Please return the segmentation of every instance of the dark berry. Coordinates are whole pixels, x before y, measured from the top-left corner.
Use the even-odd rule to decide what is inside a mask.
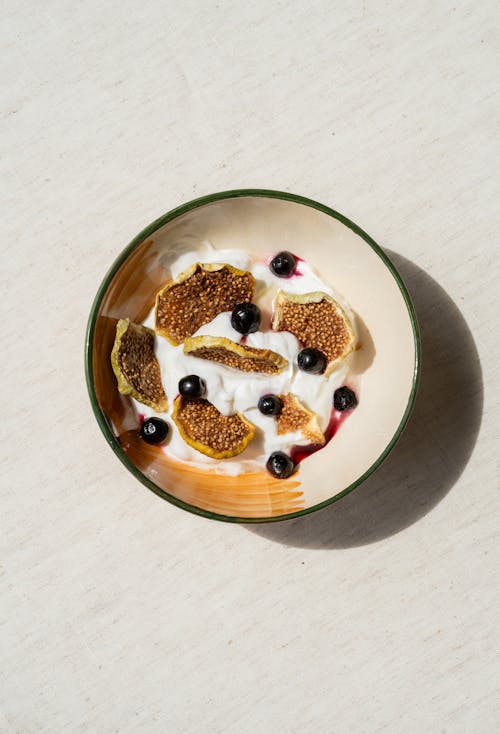
[[[287,277],[291,275],[296,266],[296,260],[292,253],[285,251],[277,253],[270,263],[270,270],[278,277]]]
[[[344,411],[356,407],[358,401],[354,392],[347,387],[344,386],[337,389],[334,394],[333,403],[336,410],[340,411]]]
[[[243,303],[235,305],[231,315],[231,324],[233,328],[241,334],[246,335],[257,331],[260,325],[261,315],[259,307],[252,303]]]
[[[206,385],[203,379],[196,375],[189,375],[179,380],[178,387],[180,395],[186,398],[200,398],[206,393]]]
[[[326,356],[319,350],[312,348],[305,348],[299,352],[297,359],[298,367],[305,372],[313,374],[320,374],[325,371],[327,364]]]
[[[143,422],[140,431],[141,438],[148,444],[158,445],[164,442],[169,432],[169,425],[163,420],[156,417],[151,417]]]
[[[258,408],[261,413],[265,415],[279,415],[282,410],[282,403],[279,397],[273,394],[269,394],[264,396],[259,399],[258,404]]]
[[[266,468],[271,474],[277,478],[284,479],[288,478],[293,473],[295,466],[291,458],[283,452],[279,451],[275,451],[270,456],[266,464]]]

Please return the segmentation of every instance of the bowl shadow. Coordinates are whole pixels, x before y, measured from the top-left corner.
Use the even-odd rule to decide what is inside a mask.
[[[473,337],[458,307],[446,293],[427,273],[410,261],[394,252],[386,251],[405,281],[416,310],[421,332],[422,350],[421,383],[412,416],[398,443],[382,466],[352,493],[320,511],[297,519],[272,524],[244,525],[245,529],[269,539],[286,545],[313,549],[346,548],[369,544],[390,536],[415,523],[439,503],[452,488],[466,467],[474,447],[480,427],[483,407],[483,386],[481,365]]]

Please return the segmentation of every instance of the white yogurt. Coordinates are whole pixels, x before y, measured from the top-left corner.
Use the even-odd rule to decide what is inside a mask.
[[[207,387],[206,397],[226,416],[239,411],[257,427],[256,436],[243,453],[230,459],[218,460],[206,456],[188,445],[181,437],[173,420],[169,420],[170,428],[169,436],[163,450],[175,459],[224,473],[233,475],[262,469],[271,453],[277,450],[288,452],[293,445],[305,445],[309,442],[298,432],[278,436],[274,417],[262,415],[256,405],[262,395],[292,392],[303,405],[317,414],[321,429],[325,429],[330,418],[333,392],[344,382],[347,370],[347,359],[327,377],[308,374],[297,368],[297,355],[301,348],[297,339],[288,332],[273,332],[269,326],[274,300],[279,290],[296,294],[321,291],[333,296],[351,317],[351,312],[343,298],[317,276],[306,262],[301,261],[298,266],[299,275],[286,279],[275,277],[265,262],[253,262],[249,254],[236,250],[216,250],[208,243],[198,249],[182,256],[170,267],[173,279],[195,262],[212,263],[226,263],[251,272],[256,280],[254,301],[262,310],[261,330],[249,335],[246,340],[247,346],[271,349],[284,357],[289,365],[278,375],[246,373],[207,360],[183,354],[183,345],[173,346],[165,338],[156,335],[155,350],[160,365],[163,384],[169,403],[168,414],[157,414],[151,409],[135,400],[137,411],[147,417],[158,415],[164,418],[171,416],[180,378],[190,374],[197,374],[205,380]],[[241,341],[241,335],[231,327],[230,312],[218,314],[209,324],[203,325],[193,336],[205,335],[228,338],[236,342]],[[154,329],[154,308],[143,323]]]

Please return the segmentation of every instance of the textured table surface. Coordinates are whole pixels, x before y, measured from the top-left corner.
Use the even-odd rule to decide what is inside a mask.
[[[3,191],[1,260],[2,354],[0,638],[0,731],[5,733],[316,734],[495,732],[500,726],[495,628],[498,624],[498,422],[499,349],[497,316],[500,110],[498,98],[499,14],[495,2],[235,2],[35,2],[6,0],[2,5],[1,176]],[[91,413],[83,378],[83,338],[88,312],[100,279],[118,252],[143,226],[177,204],[206,193],[237,187],[278,188],[316,198],[350,216],[392,253],[413,294],[422,329],[424,358],[421,392],[411,423],[391,457],[361,488],[337,504],[308,518],[259,528],[227,525],[193,516],[167,504],[138,484],[108,449]]]

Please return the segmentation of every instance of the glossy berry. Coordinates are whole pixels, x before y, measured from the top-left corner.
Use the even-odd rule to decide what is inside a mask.
[[[259,307],[252,303],[243,303],[235,305],[231,315],[231,326],[242,335],[246,335],[257,331],[260,325],[261,315]]]
[[[146,443],[156,445],[162,444],[165,440],[169,431],[169,425],[163,420],[156,417],[152,417],[143,421],[140,431],[140,436]]]
[[[296,260],[292,253],[285,251],[277,253],[270,263],[270,270],[278,277],[282,277],[282,278],[290,276],[296,267]]]
[[[344,411],[356,407],[357,403],[357,399],[355,393],[347,387],[344,386],[339,388],[335,391],[333,400],[334,408],[339,411]]]
[[[279,397],[273,394],[269,394],[264,396],[259,399],[258,404],[258,408],[261,413],[265,415],[279,415],[282,410],[282,403]]]
[[[206,391],[206,385],[203,379],[196,375],[188,375],[180,380],[178,384],[179,393],[182,397],[195,399],[203,396]]]
[[[305,372],[312,374],[321,374],[325,371],[327,364],[326,356],[319,350],[312,348],[305,348],[299,352],[297,359],[298,367]]]
[[[288,455],[280,451],[275,451],[270,456],[266,464],[266,468],[271,474],[277,478],[284,479],[288,478],[293,472],[295,468],[293,461]]]

